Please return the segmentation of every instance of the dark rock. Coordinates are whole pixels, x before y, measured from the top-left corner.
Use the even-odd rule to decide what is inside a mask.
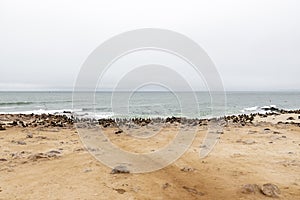
[[[18,125],[18,122],[16,121],[11,122],[13,123],[9,123],[9,125],[16,126]]]
[[[126,191],[127,190],[121,189],[113,189],[116,191],[120,194],[124,194]]]
[[[4,158],[0,158],[0,162],[4,162],[8,160]]]
[[[115,134],[119,134],[123,132],[124,131],[120,129],[116,131],[115,130]]]
[[[28,133],[26,137],[27,138],[33,138],[33,134],[32,133]]]
[[[292,117],[288,117],[290,118],[287,118],[287,120],[296,120]]]
[[[0,125],[0,131],[6,130],[6,128],[4,126]]]
[[[130,173],[130,172],[127,168],[126,166],[120,166],[122,165],[118,166],[116,166],[113,170],[112,168],[111,174],[117,174],[126,173]]]
[[[268,184],[264,184],[261,188],[261,193],[265,195],[265,196],[272,197],[279,197],[280,193],[281,193],[278,187],[275,185],[271,183],[266,183]]]

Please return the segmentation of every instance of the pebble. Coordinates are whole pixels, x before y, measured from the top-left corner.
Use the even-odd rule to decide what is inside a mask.
[[[258,185],[256,184],[247,184],[243,186],[242,189],[242,193],[247,194],[256,193],[260,191],[260,189]]]
[[[248,145],[254,144],[257,143],[253,140],[249,139],[245,140],[240,140],[240,139],[235,142],[240,143],[242,143]]]
[[[181,171],[186,172],[193,172],[195,170],[191,167],[183,167],[181,170]]]
[[[26,145],[26,142],[22,141],[18,141],[17,144],[22,145]]]
[[[162,185],[163,190],[164,189],[168,189],[166,188],[170,187],[172,186],[168,183],[166,183]]]
[[[252,145],[250,144],[254,144],[257,143],[253,140],[249,140],[251,139],[243,141],[243,144]]]
[[[123,130],[119,129],[113,133],[118,134],[119,134],[123,132]]]
[[[112,168],[111,174],[117,174],[126,173],[130,173],[130,171],[126,168],[128,167],[124,166],[118,165],[120,166],[116,166],[113,170]]]
[[[116,191],[120,194],[124,194],[126,191],[127,190],[121,189],[113,189]]]
[[[87,173],[92,171],[92,169],[86,169],[85,168],[84,173]]]
[[[202,196],[205,194],[201,192],[200,192],[193,188],[188,188],[190,187],[183,186],[182,188],[191,193]]]

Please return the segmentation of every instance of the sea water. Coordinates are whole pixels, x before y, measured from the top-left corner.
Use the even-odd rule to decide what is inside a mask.
[[[46,113],[57,114],[72,112],[84,117],[101,118],[105,118],[109,117],[113,118],[118,117],[122,118],[141,117],[145,118],[178,116],[192,118],[205,118],[219,116],[236,114],[262,112],[262,107],[272,105],[282,109],[300,109],[300,92],[226,92],[224,104],[218,105],[213,104],[212,96],[207,92],[199,92],[193,93],[197,104],[190,103],[191,94],[183,92],[179,94],[184,98],[178,99],[177,93],[165,92],[137,92],[133,93],[121,92],[116,93],[106,92],[98,92],[94,93],[93,101],[88,100],[86,93],[78,94],[74,100],[72,92],[0,92],[0,113],[10,113],[14,114],[19,113],[29,114],[33,113],[38,114]],[[128,103],[124,107],[124,101]]]

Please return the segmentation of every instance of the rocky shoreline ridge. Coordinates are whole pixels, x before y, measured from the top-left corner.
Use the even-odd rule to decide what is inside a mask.
[[[145,126],[151,123],[177,123],[194,126],[201,126],[206,125],[210,122],[216,122],[220,121],[225,122],[225,124],[231,123],[234,124],[239,124],[243,126],[248,124],[252,124],[255,117],[265,118],[269,116],[274,116],[282,114],[300,114],[300,110],[287,110],[278,110],[265,113],[256,113],[233,115],[226,116],[215,118],[205,119],[191,118],[179,117],[155,118],[115,118],[117,119],[109,118],[96,119],[86,118],[79,118],[75,117],[70,113],[66,113],[69,115],[41,114],[0,114],[0,131],[8,128],[15,127],[54,127],[69,128],[73,127],[75,123],[84,124],[91,126],[99,125],[104,128],[111,127],[117,127],[121,125],[129,126],[133,124],[140,126]],[[278,124],[292,124],[300,126],[300,123],[294,122],[295,118],[289,118],[288,121],[283,122],[279,121]],[[300,116],[297,117],[300,119]]]

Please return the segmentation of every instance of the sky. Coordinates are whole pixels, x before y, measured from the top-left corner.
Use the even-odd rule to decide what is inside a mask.
[[[263,91],[267,90],[278,91],[300,91],[300,1],[296,0],[223,0],[195,1],[154,0],[148,1],[132,0],[86,1],[72,0],[54,0],[50,1],[32,0],[23,1],[9,0],[0,0],[0,91],[45,90],[72,90],[77,77],[82,65],[93,50],[107,40],[114,36],[127,31],[143,28],[158,28],[176,31],[188,37],[199,44],[206,52],[214,63],[221,77],[225,89],[233,91]],[[104,83],[103,88],[109,89],[112,84],[110,80],[117,79],[118,69],[110,69],[110,75]],[[193,74],[187,71],[186,77],[192,78]],[[143,65],[142,56],[135,55]],[[131,66],[128,60],[122,64]],[[160,54],[160,59],[165,59]],[[178,62],[172,63],[179,66]]]

